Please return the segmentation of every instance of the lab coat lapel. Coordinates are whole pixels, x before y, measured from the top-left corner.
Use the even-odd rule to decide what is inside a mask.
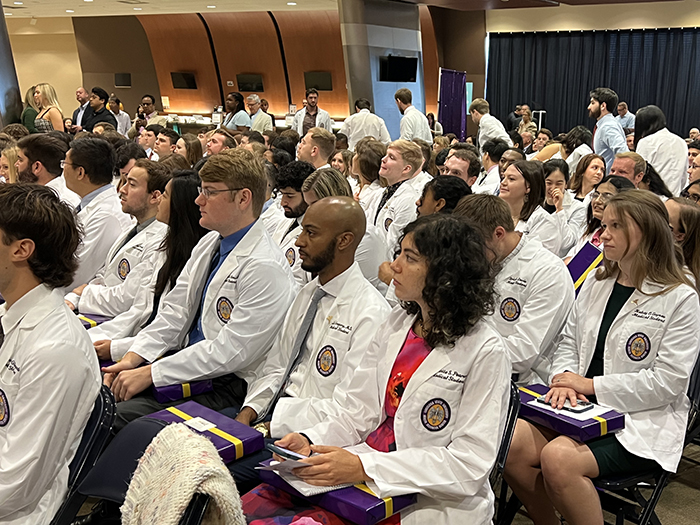
[[[432,350],[416,370],[409,381],[401,400],[402,404],[407,399],[424,383],[449,364],[451,361],[446,352],[442,347],[437,347]]]

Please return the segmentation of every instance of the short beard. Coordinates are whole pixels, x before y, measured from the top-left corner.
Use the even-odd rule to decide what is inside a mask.
[[[31,168],[18,172],[18,181],[22,183],[37,183],[39,179],[36,175],[32,173]]]
[[[302,270],[316,274],[334,262],[336,242],[335,239],[327,245],[326,249],[317,256],[306,260],[302,260],[301,266]]]
[[[290,218],[297,218],[303,216],[306,211],[308,207],[307,203],[304,200],[300,205],[296,207],[291,209],[291,211],[284,210],[285,217]]]
[[[598,119],[600,118],[601,114],[601,112],[599,108],[598,111],[595,112],[591,110],[589,110],[589,116],[597,120]]]

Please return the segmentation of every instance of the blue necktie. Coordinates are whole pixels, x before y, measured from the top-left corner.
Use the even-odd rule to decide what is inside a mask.
[[[205,339],[202,328],[201,321],[204,300],[209,284],[220,267],[223,260],[220,256],[220,242],[211,261],[211,262],[204,287],[202,293],[197,314],[194,320],[193,324],[189,333],[188,346],[190,346]]]

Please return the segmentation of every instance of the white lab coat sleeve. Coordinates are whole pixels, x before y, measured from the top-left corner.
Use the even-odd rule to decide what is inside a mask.
[[[79,350],[80,358],[74,359],[76,342],[62,338],[48,342],[47,338],[32,354],[37,357],[27,361],[23,367],[21,386],[10,409],[12,420],[6,434],[4,445],[0,452],[0,521],[26,507],[29,502],[38,502],[49,489],[65,464],[64,459],[71,446],[66,422],[82,416],[86,422],[90,413],[80,414],[78,409],[84,402],[83,397],[92,393],[96,396],[100,386],[96,379],[91,386],[88,380],[81,378],[97,377],[97,372],[89,369],[89,363]],[[69,369],[65,366],[66,360],[70,360],[73,367]]]
[[[300,110],[295,113],[293,119],[291,129],[296,130],[299,135],[302,135],[303,127],[303,117],[304,111]]]
[[[535,239],[539,240],[546,249],[558,256],[561,244],[561,230],[554,219],[546,220],[547,219],[537,221],[529,227],[529,237]]]
[[[400,120],[400,139],[408,140],[411,141],[414,135],[413,122],[405,116]]]
[[[560,233],[560,249],[557,255],[563,258],[577,242],[581,235],[580,219],[581,211],[583,212],[584,221],[586,211],[583,207],[574,211],[571,217],[567,217],[568,213],[564,210],[552,214]]]
[[[358,454],[367,475],[373,479],[367,484],[380,498],[416,493],[437,499],[453,498],[458,499],[474,496],[481,491],[494,465],[502,437],[509,404],[510,374],[510,364],[501,344],[490,343],[493,347],[483,352],[471,368],[462,393],[459,422],[452,441],[447,447],[429,446],[417,448],[413,447],[388,453],[370,452]]]
[[[333,390],[332,399],[289,397],[281,399],[274,411],[270,429],[273,436],[283,436],[300,428],[305,428],[321,422],[327,417],[336,413],[335,405],[346,406],[349,387],[355,372],[363,361],[371,341],[379,326],[389,314],[390,310],[388,304],[376,301],[371,305],[363,310],[363,316],[356,321],[348,352],[342,361],[342,365],[338,371],[342,378]]]
[[[289,292],[291,286],[287,272],[274,261],[258,261],[260,263],[243,268],[238,279],[240,293],[237,304],[233,308],[229,322],[220,330],[216,338],[200,341],[154,363],[150,369],[155,387],[213,378],[240,371],[262,359],[271,346],[283,322],[287,311],[293,299],[293,293]]]
[[[648,368],[628,373],[608,374],[594,378],[594,387],[597,398],[603,404],[627,413],[649,410],[665,406],[673,402],[687,390],[689,378],[696,360],[700,342],[698,330],[700,323],[700,306],[697,293],[691,293],[678,303],[668,319],[668,323],[652,366]]]
[[[514,333],[505,338],[507,352],[511,360],[512,368],[514,373],[523,373],[529,370],[541,352],[549,348],[557,336],[570,311],[575,299],[573,284],[569,273],[562,263],[561,268],[544,267],[540,273],[547,274],[549,278],[543,275],[531,282],[532,289],[526,302],[521,306],[521,315],[517,322]]]
[[[345,135],[349,137],[350,135],[350,117],[346,118],[348,119],[345,119],[339,131],[339,133],[345,134]]]
[[[384,145],[388,145],[391,141],[391,137],[388,130],[386,125],[383,119],[381,121],[381,125],[379,141],[383,143]]]
[[[77,250],[79,265],[74,277],[73,282],[69,288],[71,290],[92,280],[104,265],[108,251],[122,233],[122,225],[117,217],[107,212],[100,211],[93,215],[88,223],[83,225],[83,241]]]

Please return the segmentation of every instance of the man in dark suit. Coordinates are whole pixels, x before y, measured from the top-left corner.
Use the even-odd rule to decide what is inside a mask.
[[[79,87],[76,91],[76,98],[80,105],[73,113],[72,118],[72,123],[71,132],[74,133],[82,129],[90,116],[92,112],[89,101],[90,99],[90,94],[86,91],[84,87]]]
[[[117,122],[115,116],[107,109],[106,105],[109,99],[108,93],[103,89],[99,87],[94,87],[91,91],[89,102],[92,112],[82,127],[86,131],[92,131],[94,126],[99,122],[106,122],[117,128]]]
[[[517,130],[519,123],[522,117],[521,118],[522,113],[522,109],[520,105],[517,105],[514,111],[510,113],[507,117],[505,121],[505,127],[506,131],[511,132],[509,131]]]

